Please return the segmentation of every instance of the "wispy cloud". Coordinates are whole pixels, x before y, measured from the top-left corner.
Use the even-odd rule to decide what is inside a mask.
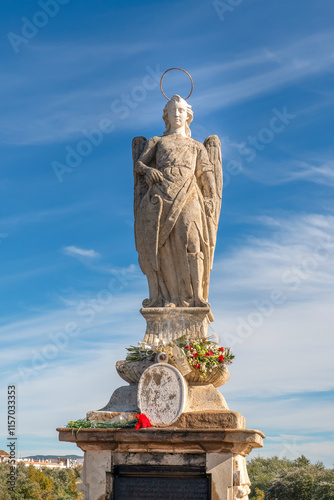
[[[92,249],[88,250],[73,246],[67,246],[69,247],[64,247],[62,250],[64,254],[69,255],[73,257],[80,258],[97,259],[95,258],[101,257],[99,253]]]
[[[308,144],[301,154],[299,149],[289,145],[290,152],[286,152],[282,146],[282,136],[285,146],[289,141],[290,125],[293,129],[292,134],[296,131],[295,127],[300,127],[306,113],[312,113],[313,108],[298,110],[295,114],[291,114],[292,120],[278,133],[272,132],[271,140],[266,144],[261,141],[261,131],[270,131],[269,127],[263,126],[259,129],[255,129],[249,134],[245,135],[244,140],[238,141],[223,133],[220,137],[222,146],[224,178],[226,188],[232,177],[242,174],[255,181],[263,184],[275,186],[293,182],[305,181],[328,186],[334,186],[334,168],[333,153],[330,147],[326,151],[320,152],[316,151],[312,143]],[[257,145],[262,149],[257,149],[249,142],[252,136],[257,138]],[[275,115],[271,109],[269,116],[264,124],[269,126],[271,118]],[[205,130],[204,136],[209,135],[211,131]],[[271,154],[275,147],[275,155]],[[231,164],[232,175],[229,174]],[[287,108],[282,108],[289,114]],[[238,164],[238,170],[234,167]]]
[[[274,48],[270,50],[262,50],[257,56],[253,53],[241,54],[239,60],[211,67],[216,81],[220,74],[225,83],[213,87],[206,93],[193,99],[193,105],[205,112],[210,112],[215,109],[235,104],[278,89],[290,84],[331,69],[334,63],[334,56],[331,48],[334,38],[332,33],[327,32],[313,35],[294,42],[290,42],[282,47]],[[199,79],[208,73],[204,68],[199,68],[195,70]],[[253,74],[249,77],[249,65]],[[248,68],[245,75],[244,68]]]
[[[332,67],[334,60],[332,52],[326,47],[332,47],[333,35],[325,32],[271,48],[259,47],[255,50],[233,55],[233,60],[220,64],[210,63],[206,66],[189,68],[199,87],[205,84],[205,91],[193,97],[191,103],[196,111],[204,114],[263,95],[327,70]],[[23,120],[18,120],[16,114],[12,112],[6,119],[6,123],[0,124],[0,129],[9,143],[28,144],[57,142],[65,140],[73,140],[81,135],[81,130],[95,128],[102,118],[111,117],[110,105],[113,99],[120,97],[125,90],[129,91],[138,85],[145,72],[145,64],[140,75],[125,77],[124,75],[111,87],[105,83],[105,78],[94,77],[94,86],[78,84],[74,90],[72,81],[75,75],[73,64],[77,53],[79,63],[85,52],[85,48],[77,45],[73,49],[58,52],[65,55],[64,64],[69,66],[69,71],[65,68],[61,71],[57,68],[57,79],[61,73],[63,80],[62,85],[54,89],[53,99],[44,99],[42,94],[38,93],[33,116],[29,113],[29,127],[19,127]],[[138,119],[140,126],[162,125],[160,113],[161,103],[160,95],[157,91],[150,99],[145,101],[145,113],[141,113],[137,120],[123,120],[116,122],[119,129],[138,129]],[[80,64],[80,71],[88,71],[99,74],[100,69],[104,68],[108,57],[108,47],[99,44],[86,48],[93,54],[100,54],[96,57],[91,57],[89,65]],[[54,61],[49,52],[57,52],[57,46],[49,46],[47,51],[42,47],[35,48],[36,53],[41,58]],[[15,75],[16,91],[20,86],[35,85],[35,77],[30,83],[25,79],[20,82]],[[126,44],[121,52],[130,57],[134,55]],[[24,111],[26,104],[26,99],[20,105],[20,115]],[[51,74],[44,70],[42,81],[53,73],[51,67]],[[147,45],[143,44],[138,47],[138,51],[146,51]],[[212,82],[217,82],[208,87],[208,73]],[[95,67],[98,61],[100,68]],[[66,87],[66,82],[72,83]]]
[[[280,185],[291,182],[305,181],[328,186],[334,186],[334,164],[333,159],[319,156],[317,159],[306,161],[296,158],[288,158],[277,161],[270,159],[257,157],[256,162],[256,169],[254,164],[249,164],[240,157],[238,159],[242,164],[242,173],[252,180],[268,185]],[[315,154],[313,152],[309,154]]]
[[[334,161],[328,158],[323,160],[319,159],[309,162],[305,162],[299,161],[292,162],[291,168],[287,180],[295,181],[296,180],[306,180],[320,184],[323,184],[329,186],[334,186]]]
[[[274,287],[280,287],[288,290],[290,283],[282,278],[285,272],[304,267],[306,279],[300,278],[302,285],[295,297],[305,300],[321,299],[326,294],[332,290],[334,271],[334,216],[318,214],[296,215],[287,212],[277,216],[261,216],[245,218],[241,222],[258,226],[257,233],[261,236],[243,236],[247,239],[231,254],[223,257],[217,257],[212,278],[212,290],[225,301],[229,297],[229,304],[236,300],[234,308],[242,307],[243,301],[231,294],[246,293],[251,300],[259,293],[266,293]],[[217,272],[225,286],[220,286],[220,281],[215,278]]]
[[[43,223],[83,211],[87,209],[91,209],[93,204],[97,205],[91,201],[86,202],[82,202],[49,208],[44,208],[40,210],[35,210],[27,211],[4,217],[0,219],[0,226],[12,229],[17,226],[35,224]]]

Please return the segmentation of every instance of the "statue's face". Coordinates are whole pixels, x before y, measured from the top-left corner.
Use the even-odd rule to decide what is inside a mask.
[[[184,127],[185,124],[187,120],[187,113],[186,104],[181,101],[177,102],[178,101],[172,101],[169,105],[167,111],[168,120],[170,124],[173,128],[179,128]]]

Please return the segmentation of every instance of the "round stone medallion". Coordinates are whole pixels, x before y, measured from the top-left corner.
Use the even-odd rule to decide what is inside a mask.
[[[148,417],[152,424],[169,425],[175,422],[183,412],[185,406],[186,396],[186,387],[184,379],[180,372],[173,366],[166,363],[157,363],[147,368],[141,376],[138,387],[138,404],[140,411]]]

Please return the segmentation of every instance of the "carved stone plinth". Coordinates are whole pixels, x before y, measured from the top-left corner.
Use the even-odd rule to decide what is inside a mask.
[[[66,428],[58,428],[59,440],[74,443],[84,451],[91,450],[109,450],[115,452],[141,453],[145,452],[166,453],[215,453],[232,452],[236,454],[248,455],[254,448],[262,448],[264,435],[260,430],[242,429],[178,429],[174,427],[164,428],[153,428],[137,430],[131,429],[81,429],[77,431]]]
[[[168,428],[179,429],[221,429],[225,428],[232,429],[245,429],[245,419],[240,413],[227,410],[192,410],[183,412],[177,420],[173,424],[168,426]],[[132,420],[136,418],[136,412],[120,412],[98,411],[91,411],[87,413],[87,419],[93,422],[112,422],[119,421],[120,417],[123,422]],[[166,428],[166,425],[155,424],[154,428]]]
[[[228,410],[228,406],[224,397],[211,383],[205,386],[187,386],[186,393],[186,402],[184,411],[188,412],[197,411],[209,411]],[[123,386],[116,389],[107,404],[102,409],[88,412],[87,416],[90,420],[90,416],[93,412],[96,415],[109,412],[111,414],[117,412],[126,412],[131,413],[140,411],[139,410],[137,399],[138,393],[138,386],[133,385],[131,386]]]
[[[160,307],[154,308],[142,308],[140,311],[147,323],[146,332],[144,337],[144,341],[152,345],[156,338],[167,341],[179,338],[184,335],[189,339],[207,338],[207,330],[209,323],[214,320],[209,307],[180,307],[174,308]]]
[[[160,498],[166,500],[196,498],[216,500],[233,500],[241,497],[236,495],[250,482],[243,473],[244,457],[250,453],[253,448],[262,448],[264,435],[261,431],[245,429],[179,429],[171,427],[162,429],[151,428],[138,431],[130,429],[82,429],[78,432],[66,429],[59,428],[59,440],[74,443],[85,452],[84,468],[82,478],[83,482],[84,500],[110,500],[120,498],[121,491],[127,491],[126,500]],[[180,487],[184,493],[180,498]],[[143,489],[145,496],[138,493]]]

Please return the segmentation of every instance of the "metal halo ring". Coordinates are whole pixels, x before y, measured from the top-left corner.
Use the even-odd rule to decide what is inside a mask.
[[[166,70],[161,77],[160,82],[160,89],[164,97],[168,100],[170,100],[165,94],[162,88],[162,82],[164,75],[168,72],[172,70],[178,70],[182,71],[188,75],[191,81],[191,90],[189,94],[184,100],[187,100],[191,95],[193,91],[193,80],[190,74],[185,70],[181,68],[174,67]]]

